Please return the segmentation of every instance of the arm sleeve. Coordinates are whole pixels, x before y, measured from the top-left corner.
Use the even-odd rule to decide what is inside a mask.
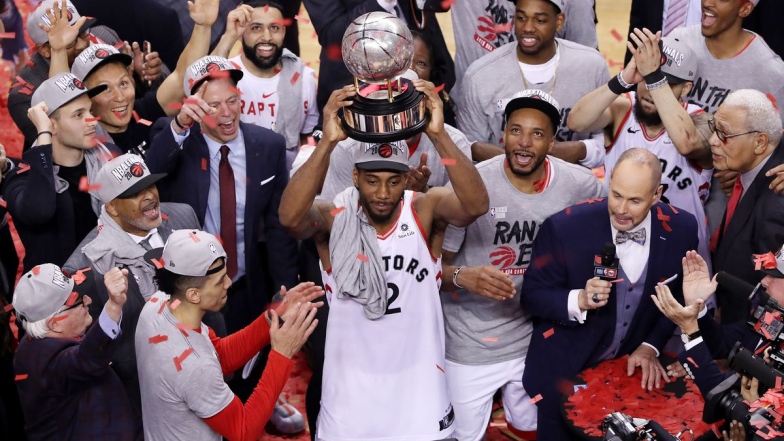
[[[380,6],[377,0],[366,0],[359,2],[352,8],[348,9],[344,6],[344,2],[332,0],[303,0],[317,34],[319,42],[322,47],[327,47],[331,45],[340,45],[345,31],[353,19],[359,16],[372,11],[386,12],[386,10]]]
[[[57,194],[55,188],[52,155],[52,146],[51,144],[32,148],[23,154],[24,162],[30,167],[19,167],[12,173],[8,175],[3,187],[3,196],[7,203],[7,209],[16,221],[32,225],[42,224],[48,221],[55,215]]]
[[[725,379],[735,373],[730,372],[726,374],[721,373],[712,358],[705,344],[697,344],[678,355],[679,360],[690,373],[704,398],[714,388]]]
[[[447,226],[442,246],[443,250],[455,253],[459,251],[463,243],[465,238],[466,232],[465,228],[456,227],[451,224]]]
[[[88,381],[105,374],[113,357],[116,346],[115,341],[105,333],[101,326],[92,326],[85,335],[80,344],[71,346],[56,355],[51,364],[51,372],[57,372],[62,378],[72,381]]]
[[[261,379],[244,406],[236,395],[229,405],[213,416],[203,419],[211,428],[230,441],[255,441],[263,434],[265,426],[273,411],[277,399],[290,375],[293,365],[292,361],[273,350],[270,355]]]
[[[37,136],[37,131],[32,121],[28,118],[27,113],[31,106],[32,91],[23,85],[11,88],[9,92],[7,105],[9,113],[14,122],[24,136],[24,149],[27,150],[34,143]]]
[[[173,172],[177,164],[182,147],[178,142],[170,126],[171,122],[171,118],[159,118],[153,125],[151,132],[149,149],[145,153],[145,162],[149,168],[151,173],[169,173]]]
[[[592,137],[582,140],[586,148],[586,154],[585,158],[579,161],[579,164],[588,168],[595,168],[604,165],[606,150],[604,146],[604,134],[598,131],[599,135],[595,133]]]
[[[250,324],[241,330],[223,338],[218,337],[212,329],[209,329],[210,338],[218,354],[224,375],[228,375],[233,372],[241,368],[246,363],[262,348],[270,343],[269,326],[265,317],[266,311]]]

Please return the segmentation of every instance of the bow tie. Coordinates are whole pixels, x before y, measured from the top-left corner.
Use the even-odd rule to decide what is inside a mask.
[[[646,238],[646,228],[642,228],[634,232],[618,232],[615,240],[616,244],[622,244],[629,240],[631,240],[636,243],[640,245],[644,245]]]

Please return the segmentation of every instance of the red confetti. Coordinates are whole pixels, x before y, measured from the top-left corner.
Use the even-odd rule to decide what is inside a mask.
[[[26,163],[20,163],[18,166],[17,174],[21,174],[26,172],[29,171],[30,167],[30,165]]]
[[[153,124],[150,121],[139,117],[138,113],[134,110],[132,113],[134,119],[137,123],[142,124],[147,126],[151,126]]]
[[[451,5],[456,1],[454,0],[445,0],[441,2],[441,5],[442,9],[447,9],[451,7]]]
[[[33,91],[33,90],[27,87],[23,88],[18,90],[18,91],[20,94],[27,95],[32,95]]]
[[[242,95],[242,92],[237,88],[232,86],[231,88],[230,86],[230,91],[237,94],[238,95]]]
[[[9,312],[14,309],[14,308],[13,304],[8,304],[3,308],[4,312],[8,313]]]
[[[166,335],[160,334],[162,335],[157,335],[149,338],[148,341],[151,344],[157,344],[168,340],[168,336]]]
[[[538,402],[542,400],[542,396],[543,395],[539,394],[534,397],[530,399],[530,403],[532,404],[536,404]]]
[[[242,67],[237,63],[235,61],[229,60],[229,61],[232,65],[232,66],[238,70],[242,70]],[[240,94],[242,93],[240,92],[239,92]]]
[[[766,93],[766,97],[770,100],[776,111],[777,110],[778,112],[779,109],[777,105],[777,100],[774,95],[773,95],[770,93]]]
[[[176,310],[177,308],[181,303],[182,302],[178,299],[175,299],[169,306],[171,310]]]
[[[437,369],[441,371],[443,373],[445,373],[445,371],[442,367],[437,364],[436,365]]]
[[[98,116],[90,118],[85,118],[85,122],[94,122],[99,121],[102,119]]]
[[[264,12],[267,13],[269,9],[269,5],[268,4],[264,6]]]
[[[52,318],[52,321],[55,323],[61,321],[62,321],[68,318],[68,314],[61,316],[59,316]]]
[[[452,290],[451,293],[453,298],[456,302],[460,302],[460,299],[455,290]]]
[[[365,263],[367,263],[369,260],[370,259],[366,256],[362,254],[357,254],[356,258]]]
[[[437,94],[441,92],[444,89],[445,85],[446,84],[441,84],[433,89],[433,92]]]
[[[158,298],[157,297],[153,297],[148,301],[154,303],[158,301]]]
[[[687,361],[689,361],[695,368],[699,368],[699,366],[691,357],[687,357]]]
[[[312,136],[308,136],[307,141],[308,145],[311,146],[316,146],[317,143],[316,142],[314,137]]]
[[[124,44],[124,42],[122,41],[120,41],[114,45],[114,48],[119,50],[119,49],[123,48]]]
[[[73,291],[69,296],[65,303],[66,306],[70,306],[74,304],[77,299],[79,294],[77,292]]]
[[[19,374],[15,376],[15,381],[20,381],[25,380],[28,378],[28,374]]]
[[[457,159],[453,158],[442,158],[441,160],[441,164],[448,166],[456,165],[457,163]]]
[[[209,128],[213,128],[213,129],[217,127],[217,123],[214,118],[209,115],[205,115],[202,119],[202,120]]]
[[[114,115],[117,119],[122,119],[122,115],[117,111],[115,110],[112,111]]]
[[[31,67],[35,67],[35,63],[31,60],[27,60],[27,63],[26,61],[27,66]]]
[[[673,206],[670,204],[668,204],[671,209],[675,215],[679,214],[678,210]]]
[[[619,32],[615,29],[612,29],[610,32],[613,37],[618,41],[620,42],[624,39],[623,38]]]
[[[182,101],[186,104],[198,105],[199,103],[199,99],[195,98],[186,98]]]
[[[178,110],[182,108],[183,104],[178,102],[173,102],[175,103],[170,103],[167,107],[172,110]]]
[[[775,385],[775,389],[781,389],[782,385],[782,378],[781,376],[777,376],[776,378]]]
[[[544,338],[546,339],[550,337],[555,333],[554,328],[551,328],[543,333]]]
[[[83,176],[80,180],[79,186],[79,190],[83,192],[89,192],[91,191],[100,189],[100,184],[90,184],[87,176]]]
[[[191,239],[196,243],[199,243],[200,241],[199,237],[194,233],[196,232],[191,232],[190,235]]]
[[[498,33],[502,33],[509,32],[511,31],[513,26],[510,22],[506,24],[499,24],[495,26],[495,32]]]
[[[670,232],[674,231],[671,228],[666,221],[662,221],[662,225],[665,231]]]
[[[345,210],[345,207],[338,207],[334,209],[329,213],[334,217],[335,216],[344,210]]]
[[[298,21],[302,22],[304,24],[309,24],[310,22],[311,21],[306,18],[298,16],[300,15],[295,15],[294,18]]]
[[[189,336],[188,335],[189,328],[185,324],[181,323],[178,323],[176,326],[185,337]]]
[[[163,269],[164,267],[163,259],[160,259],[152,258],[151,261],[156,268],[157,269]]]
[[[492,343],[498,342],[498,338],[496,337],[484,337],[483,336],[482,341],[489,342],[494,342]]]
[[[181,364],[190,354],[194,352],[194,348],[188,348],[179,356],[175,356],[173,359],[176,369],[178,372],[182,370],[182,368]]]
[[[616,279],[609,282],[610,283],[616,283],[624,281],[626,279],[621,278],[620,279]]]
[[[0,39],[13,39],[15,38],[16,34],[12,32],[6,32],[4,33],[0,33]]]
[[[342,52],[341,45],[333,44],[334,45],[329,45],[326,49],[327,58],[333,61],[342,60]]]
[[[299,72],[295,72],[290,81],[292,85],[296,83],[298,80],[300,76],[300,74]]]
[[[207,158],[202,158],[201,164],[201,168],[203,171],[207,171],[208,169],[208,163]]]
[[[161,216],[162,220],[166,220],[167,221],[169,220],[169,216],[165,213],[161,213]]]
[[[37,276],[40,272],[40,266],[36,266],[32,268],[32,273]]]
[[[158,313],[159,314],[161,314],[163,311],[165,307],[168,302],[168,300],[162,302],[159,308]],[[186,335],[187,337],[187,334]]]

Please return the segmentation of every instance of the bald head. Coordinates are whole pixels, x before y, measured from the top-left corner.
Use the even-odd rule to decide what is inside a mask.
[[[649,180],[651,187],[652,192],[660,185],[661,181],[662,171],[661,164],[657,156],[645,149],[639,148],[633,148],[621,154],[612,171],[611,179],[624,163],[628,163],[627,165],[641,166],[650,171]],[[640,180],[644,177],[640,175]]]

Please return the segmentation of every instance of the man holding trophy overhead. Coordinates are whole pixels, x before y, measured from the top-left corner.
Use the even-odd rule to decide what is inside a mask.
[[[320,235],[330,245],[319,247],[319,256],[326,271],[326,284],[332,292],[326,344],[322,403],[316,438],[320,440],[443,440],[452,435],[454,416],[444,374],[444,332],[440,298],[440,244],[431,248],[428,239],[435,223],[442,222],[465,227],[488,210],[488,195],[477,171],[467,156],[460,152],[444,129],[443,104],[429,81],[397,79],[411,64],[413,43],[404,24],[389,14],[374,12],[357,18],[344,34],[344,58],[358,81],[334,92],[324,109],[324,134],[309,159],[292,178],[283,195],[280,207],[280,223],[299,239]],[[404,190],[409,164],[406,143],[395,143],[422,130],[433,143],[446,168],[454,190],[436,186],[425,194]],[[349,137],[373,142],[355,153],[354,185],[337,195],[333,203],[314,199],[329,166],[329,157],[336,144]],[[350,61],[368,55],[359,69]],[[359,88],[359,79],[370,84]]]

